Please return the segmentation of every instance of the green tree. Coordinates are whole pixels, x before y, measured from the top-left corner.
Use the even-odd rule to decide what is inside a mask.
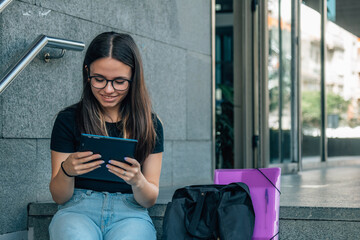
[[[344,100],[342,96],[332,93],[327,93],[327,113],[330,114],[339,114],[341,118],[341,115],[347,112],[350,101],[348,101]]]
[[[320,126],[320,115],[321,111],[320,98],[320,92],[316,91],[304,91],[306,92],[302,92],[302,100],[301,105],[302,113],[303,127],[308,128],[319,128]]]
[[[320,128],[321,120],[321,110],[320,91],[303,91],[302,94],[302,101],[301,105],[302,111],[303,126],[313,128]],[[336,114],[340,116],[340,120],[344,120],[341,116],[346,113],[349,103],[349,101],[344,100],[341,96],[334,93],[327,93],[326,97],[327,107],[327,114]]]

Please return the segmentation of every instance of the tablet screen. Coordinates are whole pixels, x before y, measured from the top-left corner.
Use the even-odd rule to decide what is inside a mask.
[[[96,135],[86,134],[81,134],[80,146],[79,151],[91,151],[95,154],[99,154],[103,157],[100,158],[106,162],[100,167],[88,173],[82,175],[76,176],[78,177],[92,179],[107,181],[124,182],[122,179],[113,174],[109,172],[106,166],[109,160],[115,160],[127,163],[124,159],[125,157],[129,157],[133,158],[136,148],[137,140],[112,137]]]

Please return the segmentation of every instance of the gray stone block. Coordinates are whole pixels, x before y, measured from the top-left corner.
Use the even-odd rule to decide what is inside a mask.
[[[180,185],[203,184],[207,184],[212,183],[212,172],[211,147],[211,141],[175,141],[173,145],[173,185]]]
[[[49,140],[42,139],[38,140],[12,139],[0,139],[0,157],[1,161],[0,176],[0,190],[1,194],[0,209],[3,214],[0,217],[1,226],[0,227],[0,234],[8,232],[17,231],[26,229],[26,222],[27,206],[29,202],[49,200],[51,197],[48,188],[51,172],[49,148]]]
[[[160,179],[160,186],[171,186],[172,184],[172,174],[173,168],[172,149],[172,142],[170,141],[165,141],[164,146],[163,158],[162,163],[162,167]]]
[[[211,86],[212,88],[211,79],[211,58],[205,55],[188,52],[186,64],[187,68],[187,107],[187,140],[210,140],[211,136],[211,116],[212,112],[211,107]]]
[[[211,1],[204,1],[182,0],[176,0],[178,13],[179,18],[178,19],[180,28],[180,32],[178,41],[180,42],[180,46],[190,50],[208,55],[211,55]]]
[[[37,173],[37,178],[33,180],[36,181],[37,185],[36,196],[36,201],[45,201],[52,200],[52,198],[49,189],[49,185],[51,178],[51,163],[50,144],[50,140],[48,139],[37,139],[36,143],[37,145],[36,169]]]
[[[37,176],[36,169],[33,164],[36,160],[36,140],[0,139],[0,160],[1,158],[0,179],[0,212],[2,213],[0,217],[0,234],[18,231],[26,229],[27,204],[32,201],[36,200],[36,190],[37,188],[35,180]]]
[[[1,200],[0,208],[2,215],[0,218],[1,223],[0,230],[0,235],[3,234],[20,231],[26,230],[27,223],[27,219],[26,217],[27,211],[26,207],[27,203],[27,198],[23,198],[23,195],[27,193],[23,191],[20,191],[24,189],[10,189],[6,187],[2,187],[2,196],[0,196],[0,202]],[[4,192],[11,193],[6,196]],[[16,194],[15,191],[19,191]]]
[[[44,68],[45,66],[38,61],[34,61],[12,84],[4,93],[5,100],[3,110],[4,117],[3,136],[9,138],[49,138],[54,120],[58,111],[66,106],[74,103],[79,100],[81,83],[80,74],[76,74],[74,70],[70,70],[73,66],[61,64],[60,68],[48,66],[50,68]],[[27,88],[22,87],[25,83],[30,83]],[[15,97],[20,93],[22,97]],[[44,70],[40,73],[38,69]],[[63,77],[62,81],[58,80]],[[37,78],[32,77],[37,76]]]
[[[138,46],[143,60],[145,81],[151,98],[154,111],[156,112],[163,123],[165,139],[168,140],[186,140],[186,75],[183,74],[186,72],[186,51],[179,48],[134,35],[134,39]]]
[[[173,195],[176,190],[177,189],[182,187],[185,186],[181,184],[180,186],[180,184],[176,186],[160,186],[159,191],[159,195],[157,199],[156,204],[166,204],[172,200]]]
[[[23,2],[29,3],[30,4],[34,4],[32,5],[36,4],[36,0],[20,0]]]
[[[3,72],[5,71],[4,60],[3,58],[0,58],[0,73],[2,77]],[[1,13],[0,16],[0,25],[1,29],[4,28],[3,19],[3,17]],[[0,49],[2,49],[2,47],[4,44],[2,39],[2,35],[0,30]],[[0,53],[1,55],[1,51]]]
[[[44,8],[43,13],[44,14],[45,14],[50,11],[54,11],[65,14],[84,19],[91,20],[93,15],[92,16],[91,6],[92,1],[90,2],[78,0],[68,0],[64,1],[50,0],[36,0],[36,4]],[[105,5],[107,4],[102,4]]]
[[[118,30],[132,33],[135,31],[136,25],[135,23],[141,18],[138,14],[137,9],[138,2],[123,0],[110,0],[105,3],[101,0],[95,0],[91,2],[91,9],[87,8],[90,13],[91,18],[88,20],[90,20],[103,25],[115,28]]]
[[[144,64],[145,80],[151,96],[154,110],[158,114],[162,121],[164,126],[164,134],[166,140],[186,140],[186,51],[176,47],[143,38],[136,37],[135,40],[140,48]]]
[[[164,42],[168,44],[173,45],[184,47],[178,39],[179,39],[181,32],[180,33],[178,3],[174,0],[149,0],[147,1],[136,2],[133,7],[136,8],[138,16],[142,16],[135,21],[134,21],[136,28],[135,33],[139,35],[148,37],[157,41]]]
[[[0,138],[4,137],[3,136],[3,117],[4,119],[3,114],[3,103],[2,105],[3,101],[3,98],[0,94]]]

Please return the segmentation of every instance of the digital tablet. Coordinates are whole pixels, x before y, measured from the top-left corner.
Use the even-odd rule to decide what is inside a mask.
[[[87,134],[81,134],[80,145],[79,151],[82,152],[86,151],[90,151],[96,154],[101,154],[101,159],[105,161],[105,163],[101,164],[101,167],[94,170],[85,174],[77,176],[83,178],[100,180],[120,182],[124,182],[122,179],[110,172],[106,166],[109,160],[115,160],[127,163],[124,159],[125,157],[129,157],[133,158],[136,148],[137,140],[120,138]]]

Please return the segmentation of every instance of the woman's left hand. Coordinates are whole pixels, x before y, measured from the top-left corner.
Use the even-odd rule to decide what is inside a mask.
[[[141,171],[141,166],[139,162],[135,159],[127,157],[125,159],[126,162],[130,163],[130,165],[119,161],[114,160],[110,160],[108,164],[106,166],[109,170],[112,173],[121,178],[127,183],[133,186],[140,186],[143,181],[145,177],[144,176]]]

